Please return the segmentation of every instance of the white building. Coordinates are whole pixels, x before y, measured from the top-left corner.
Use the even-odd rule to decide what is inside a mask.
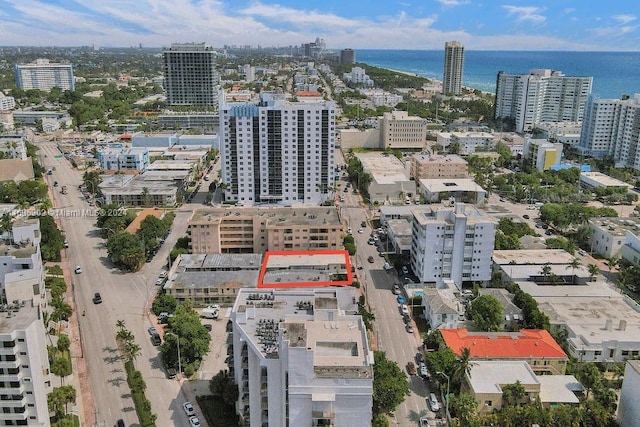
[[[557,142],[574,147],[578,147],[580,140],[582,126],[582,122],[542,122],[537,124],[536,123],[536,128],[542,130],[544,133],[544,137],[551,142]]]
[[[626,166],[636,169],[640,169],[640,153],[638,153],[638,137],[640,114],[640,94],[636,94],[633,98],[625,96],[620,99],[598,99],[594,97],[590,97],[586,106],[579,146],[580,154],[598,157],[612,155],[617,167]]]
[[[232,310],[234,370],[235,380],[239,390],[237,408],[245,425],[259,427],[265,425],[283,426],[322,425],[369,427],[372,416],[373,370],[374,358],[368,344],[366,331],[361,317],[357,313],[356,297],[353,288],[291,288],[269,290],[241,289]]]
[[[413,224],[413,238],[411,254],[412,269],[422,282],[433,282],[440,284],[448,280],[453,281],[460,290],[464,282],[491,280],[492,255],[494,246],[496,222],[472,205],[456,204],[452,207],[432,206],[414,211]]]
[[[49,413],[47,402],[47,395],[51,390],[50,370],[46,346],[47,344],[43,320],[39,306],[31,301],[20,301],[16,303],[0,305],[0,344],[2,348],[0,355],[0,366],[3,384],[0,406],[2,410],[0,417],[2,425],[22,425],[44,427],[50,426]]]
[[[362,165],[364,171],[370,174],[372,179],[369,185],[368,190],[371,202],[377,202],[382,204],[389,203],[405,203],[406,197],[412,197],[416,192],[416,182],[410,179],[404,165],[397,157],[378,152],[373,153],[356,153],[355,155]]]
[[[591,189],[601,188],[608,189],[623,189],[626,194],[626,190],[633,188],[633,186],[627,183],[609,176],[600,172],[581,172],[579,177],[580,183],[586,186],[586,188]]]
[[[623,218],[614,217],[610,218],[593,218],[589,220],[589,227],[591,231],[590,244],[591,248],[591,252],[598,254],[605,258],[609,258],[620,255],[623,247],[627,241],[633,242],[633,238],[627,239],[627,234],[636,235],[640,235],[640,218]]]
[[[352,83],[356,85],[370,87],[374,86],[374,81],[368,76],[363,68],[359,67],[353,67],[350,73],[343,73],[343,79],[349,83]]]
[[[222,182],[226,185],[225,192],[226,201],[236,202],[240,205],[273,204],[291,205],[298,204],[318,204],[325,200],[334,184],[335,110],[334,102],[302,103],[287,102],[283,99],[277,99],[274,94],[262,93],[260,103],[226,103],[222,94],[220,101],[220,141]]]
[[[501,71],[498,74],[496,92],[496,106],[495,119],[509,118],[515,120],[515,128],[517,132],[524,132],[532,130],[538,122],[562,122],[567,121],[574,122],[582,120],[587,99],[591,92],[593,77],[585,77],[565,76],[562,72],[546,69],[532,69],[528,75],[510,74]]]
[[[640,361],[636,360],[629,360],[626,362],[618,409],[617,415],[618,417],[618,422],[620,426],[637,426],[640,419],[640,401],[638,398],[638,390],[640,390]]]
[[[34,63],[24,64],[16,64],[15,69],[16,85],[23,90],[36,89],[48,92],[54,87],[59,87],[62,91],[71,90],[75,90],[75,84],[72,64],[50,63],[48,59],[37,59]]]
[[[490,148],[494,147],[496,141],[497,135],[487,132],[437,132],[437,144],[446,149],[452,144],[459,144],[459,153],[462,155],[467,155],[475,153],[478,147],[486,148]]]
[[[427,120],[416,116],[409,116],[408,112],[404,111],[385,112],[383,117],[379,119],[379,126],[382,149],[415,148],[421,149],[425,147],[427,131]]]
[[[107,170],[134,170],[143,171],[147,169],[149,165],[149,150],[144,147],[132,147],[128,148],[107,148],[97,151],[97,159],[102,169]]]
[[[0,93],[0,111],[14,110],[15,106],[15,101],[14,97],[10,96],[6,96],[1,90]]]
[[[464,310],[460,303],[456,298],[453,290],[448,288],[444,289],[424,288],[422,301],[425,318],[428,322],[431,329],[458,329],[460,321],[464,319]]]
[[[471,178],[465,178],[455,179],[452,178],[448,179],[420,179],[419,184],[418,191],[423,198],[429,203],[444,201],[451,201],[475,204],[481,204],[486,198],[488,192],[481,187]]]
[[[445,42],[444,68],[443,75],[443,89],[442,93],[445,95],[461,95],[462,91],[463,70],[464,58],[464,46],[458,41]]]

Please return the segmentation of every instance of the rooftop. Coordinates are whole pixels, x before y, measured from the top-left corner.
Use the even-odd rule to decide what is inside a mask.
[[[523,329],[518,332],[496,332],[492,333],[482,332],[470,332],[465,329],[441,329],[440,331],[446,344],[455,354],[460,355],[465,347],[470,349],[472,359],[496,359],[563,358],[568,358],[565,353],[546,330],[531,330]]]
[[[357,153],[355,154],[362,164],[364,170],[369,173],[377,184],[395,184],[399,182],[411,181],[403,163],[396,157],[392,155],[383,155],[382,152],[375,152],[373,153]]]
[[[548,263],[551,264],[570,264],[574,257],[563,249],[544,249],[540,250],[493,250],[493,262],[499,265],[504,265],[508,264],[515,265],[543,265]]]
[[[467,164],[467,161],[462,158],[461,156],[452,154],[442,155],[432,155],[421,153],[413,154],[412,158],[419,163],[452,163]]]
[[[631,217],[629,218],[608,217],[606,218],[589,219],[589,224],[594,227],[598,228],[604,232],[616,236],[625,236],[628,231],[634,234],[640,234],[640,218]]]
[[[489,394],[502,393],[502,385],[513,384],[519,381],[523,386],[538,385],[540,384],[539,380],[528,363],[525,361],[502,361],[475,361],[470,364],[470,372],[467,376],[472,388],[476,394]]]
[[[610,187],[626,187],[630,188],[634,186],[627,183],[609,176],[600,172],[581,172],[580,175],[581,180],[584,178],[594,181],[598,184],[603,186]]]
[[[39,309],[37,306],[33,306],[31,301],[17,301],[11,304],[0,304],[0,334],[6,334],[11,333],[15,330],[22,330],[28,327],[39,318]]]
[[[584,388],[580,383],[573,375],[542,375],[537,377],[540,383],[540,392],[539,396],[542,403],[556,403],[579,404],[580,400],[575,394],[584,392]]]
[[[419,179],[420,186],[425,188],[430,193],[455,192],[486,192],[482,187],[475,183],[473,179],[467,178],[449,178],[445,179]]]
[[[198,224],[215,223],[220,222],[225,219],[232,219],[262,217],[268,226],[288,226],[295,225],[299,226],[312,225],[318,226],[322,224],[324,227],[335,226],[341,227],[337,208],[333,207],[246,207],[241,208],[231,207],[220,207],[202,208],[194,210],[193,214],[189,221],[190,224]]]
[[[421,206],[413,211],[414,217],[420,225],[437,224],[445,222],[451,223],[457,217],[461,216],[467,218],[467,225],[477,223],[495,223],[495,220],[490,217],[485,213],[473,205],[458,203],[454,207],[435,204],[425,206]]]
[[[257,287],[311,287],[351,285],[353,279],[350,264],[349,253],[345,250],[320,250],[316,251],[270,251],[266,253]]]

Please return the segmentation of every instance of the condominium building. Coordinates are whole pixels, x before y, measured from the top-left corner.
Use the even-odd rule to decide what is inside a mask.
[[[413,235],[411,253],[412,269],[422,282],[434,282],[439,285],[445,281],[453,281],[460,290],[463,282],[478,281],[486,281],[491,279],[492,256],[494,245],[496,223],[488,215],[471,205],[458,203],[453,206],[433,206],[413,211]]]
[[[583,119],[586,102],[592,88],[592,77],[565,76],[562,72],[548,69],[532,69],[528,75],[510,74],[500,71],[497,78],[495,112],[495,119],[512,119],[515,123],[515,130],[520,133],[529,131],[539,122],[575,122]]]
[[[44,427],[50,426],[49,413],[47,402],[47,395],[51,390],[50,370],[47,352],[47,344],[42,316],[39,306],[31,301],[21,301],[0,305],[0,371],[2,375],[2,395],[0,401],[0,425],[22,425]]]
[[[54,87],[58,87],[62,90],[75,90],[75,85],[72,64],[52,63],[47,59],[37,59],[34,63],[24,64],[15,64],[15,73],[16,83],[19,88],[23,90],[35,89],[48,92]]]
[[[370,426],[372,417],[373,369],[373,352],[369,347],[366,330],[356,304],[356,295],[352,287],[339,288],[241,289],[231,312],[233,339],[234,376],[239,392],[237,407],[243,426],[259,427],[265,425],[282,426]]]
[[[212,106],[217,105],[219,80],[219,75],[215,67],[216,52],[204,43],[188,43],[186,44],[173,44],[163,52],[164,58],[164,67],[165,87],[167,95],[167,100],[170,105],[189,105]]]
[[[355,64],[355,52],[353,49],[347,48],[340,51],[340,63],[343,64],[347,65],[351,65]]]
[[[460,95],[462,92],[463,66],[464,60],[464,47],[460,42],[456,41],[445,42],[444,70],[443,77],[443,88],[442,93],[446,95]]]
[[[222,93],[220,101],[220,146],[222,167],[221,172],[226,201],[236,202],[240,205],[276,204],[286,205],[309,204],[319,204],[327,200],[334,184],[335,114],[335,104],[328,101],[299,103],[286,101],[270,93],[261,93],[259,104],[247,103],[227,103]]]
[[[347,73],[343,73],[343,80],[351,83],[356,85],[368,87],[374,86],[374,81],[368,76],[363,68],[359,67],[353,67],[351,71]]]
[[[6,96],[1,90],[0,92],[0,111],[4,111],[13,110],[15,107],[15,101],[14,97],[10,96]]]
[[[626,237],[630,234],[634,236],[640,235],[640,219],[635,217],[627,218],[610,217],[606,218],[593,218],[588,221],[588,225],[590,229],[590,251],[603,257],[608,259],[620,256],[623,248],[629,241],[633,242],[635,239]]]
[[[411,159],[411,168],[410,177],[417,181],[421,179],[459,178],[469,178],[468,162],[458,155],[440,155],[414,154]]]
[[[102,169],[107,170],[134,170],[143,171],[147,169],[149,165],[149,152],[147,148],[143,147],[132,147],[124,149],[120,148],[110,148],[97,151],[97,159]]]
[[[463,132],[438,132],[436,136],[437,138],[437,144],[448,150],[452,144],[457,144],[457,149],[459,154],[464,155],[474,154],[478,148],[493,148],[499,137],[498,135],[488,132],[465,131]]]
[[[620,99],[598,99],[594,97],[590,97],[587,104],[580,137],[579,150],[582,154],[597,157],[612,156],[618,167],[631,167],[635,169],[640,169],[640,151],[638,147],[640,140],[640,93],[631,98],[626,95]]]
[[[192,253],[197,254],[206,253],[210,254],[223,253],[263,253],[267,251],[337,249],[342,248],[342,226],[336,207],[296,207],[292,208],[280,207],[276,208],[260,207],[238,209],[230,207],[223,208],[208,208],[196,209],[189,220],[188,231],[190,238],[190,248]]]
[[[526,137],[523,152],[526,163],[527,162],[534,168],[539,171],[545,171],[551,169],[552,167],[561,163],[563,151],[563,145],[560,143],[552,143],[545,139],[533,139]]]
[[[425,147],[427,132],[427,121],[421,117],[415,116],[409,116],[408,112],[404,111],[385,112],[383,116],[379,121],[381,144],[383,149],[417,148],[421,149]]]

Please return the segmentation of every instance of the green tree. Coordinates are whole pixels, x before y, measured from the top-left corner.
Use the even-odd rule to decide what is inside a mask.
[[[449,348],[447,347],[440,350],[429,352],[428,351],[425,357],[425,363],[429,371],[434,374],[437,372],[442,372],[447,373],[450,377],[454,366],[457,362],[457,358],[455,353]]]
[[[461,393],[456,395],[452,393],[449,397],[450,401],[449,405],[452,416],[459,419],[461,427],[471,426],[473,418],[476,412],[478,404],[470,393]]]
[[[461,353],[453,365],[450,371],[450,375],[451,381],[454,385],[453,388],[459,391],[466,375],[469,375],[471,370],[471,351],[467,346],[461,349]]]
[[[523,400],[526,396],[526,392],[524,387],[519,380],[512,384],[507,384],[502,386],[503,396],[503,401],[504,405],[513,406],[521,404]]]
[[[209,350],[209,343],[212,337],[202,324],[197,313],[193,309],[190,301],[186,301],[178,306],[174,316],[169,319],[169,326],[173,335],[165,335],[165,341],[161,347],[161,351],[165,359],[170,366],[177,366],[177,341],[179,338],[181,363],[183,367],[199,363]]]
[[[64,353],[68,351],[70,347],[70,343],[71,343],[69,338],[67,334],[62,334],[58,336],[57,345],[58,350],[62,353]]]
[[[572,276],[575,275],[575,269],[577,269],[581,267],[582,265],[581,261],[578,258],[574,257],[566,268],[569,269],[569,267],[572,271]]]
[[[210,380],[209,387],[210,392],[214,397],[222,399],[226,405],[233,406],[237,400],[239,394],[237,385],[235,384],[234,379],[227,370],[221,370]]]
[[[49,411],[54,413],[56,418],[62,418],[66,413],[66,405],[69,403],[75,403],[76,399],[76,391],[74,387],[70,385],[63,386],[54,388],[47,396],[47,400]]]
[[[483,331],[497,331],[501,329],[501,326],[504,320],[504,310],[498,299],[491,295],[482,295],[473,300],[469,306],[469,311],[470,317],[478,328]]]
[[[590,263],[592,264],[588,264],[588,270],[590,277],[593,280],[591,281],[595,280],[595,278],[599,273],[600,272],[599,268],[596,264]]]
[[[155,299],[152,304],[152,309],[153,313],[157,315],[163,312],[171,314],[175,312],[178,304],[177,300],[172,295],[166,294],[160,294]]]
[[[46,261],[60,261],[60,252],[64,246],[64,238],[56,223],[52,216],[48,215],[42,215],[38,217],[40,225],[41,239],[41,245],[40,243],[42,258]]]
[[[602,375],[595,364],[591,363],[581,363],[576,372],[576,377],[584,387],[586,391],[586,397],[588,398],[590,392],[596,388],[601,387],[602,383]]]
[[[135,271],[144,263],[145,256],[141,241],[137,236],[123,231],[121,231],[111,236],[110,236],[107,242],[107,249],[110,259],[118,266],[126,270]]]
[[[552,269],[550,263],[545,263],[542,268],[540,272],[541,275],[543,276],[545,284],[548,280],[550,276],[552,273]]]
[[[373,397],[373,414],[378,414],[389,413],[405,400],[405,396],[410,394],[408,382],[406,376],[397,364],[386,357],[386,353],[379,351],[374,351],[374,364]]]
[[[51,366],[51,372],[57,376],[61,377],[61,384],[64,383],[64,378],[72,373],[72,368],[70,360],[66,355],[60,355],[55,357]]]

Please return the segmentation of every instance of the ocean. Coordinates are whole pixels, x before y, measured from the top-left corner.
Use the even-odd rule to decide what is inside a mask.
[[[593,52],[503,51],[480,51],[464,50],[463,86],[495,93],[497,73],[503,71],[512,74],[526,74],[533,68],[546,68],[560,71],[569,76],[593,76],[592,93],[601,98],[619,98],[624,94],[632,95],[640,92],[640,52]],[[413,73],[424,77],[442,80],[444,51],[428,50],[364,50],[357,49],[355,61],[375,66]]]

